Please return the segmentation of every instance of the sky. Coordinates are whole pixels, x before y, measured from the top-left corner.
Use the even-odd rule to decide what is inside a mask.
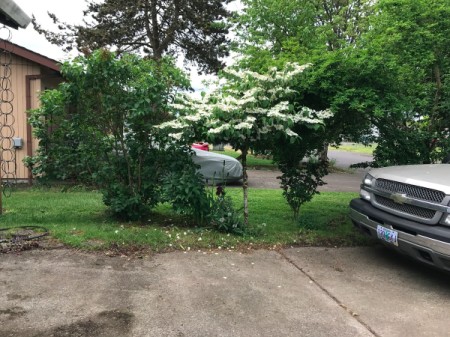
[[[45,28],[50,28],[54,27],[51,20],[47,14],[48,11],[52,12],[63,21],[71,23],[80,23],[83,17],[82,12],[86,7],[84,0],[72,0],[68,1],[54,0],[14,0],[28,16],[34,15],[39,23]],[[72,57],[63,52],[60,47],[51,44],[46,40],[44,36],[38,34],[33,28],[31,22],[26,29],[12,30],[12,37],[11,42],[19,45],[48,57],[59,61],[63,61]]]
[[[63,22],[74,24],[81,23],[83,18],[82,12],[87,6],[84,0],[15,0],[16,4],[30,17],[34,15],[43,28],[50,29],[56,29],[51,20],[48,16],[46,12],[52,12]],[[46,40],[44,36],[38,34],[33,28],[31,22],[26,29],[12,30],[12,37],[11,42],[58,61],[63,61],[72,59],[76,54],[69,55],[62,51],[60,47],[53,45]],[[191,81],[193,88],[197,91],[204,89],[203,80],[209,80],[214,77],[198,76],[194,68],[191,72]],[[236,10],[241,8],[240,2],[236,1],[230,4],[230,10]]]

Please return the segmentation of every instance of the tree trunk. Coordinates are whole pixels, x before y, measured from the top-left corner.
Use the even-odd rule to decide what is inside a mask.
[[[328,149],[329,143],[327,142],[325,143],[324,143],[323,147],[319,154],[319,160],[322,162],[328,161]]]
[[[249,216],[248,205],[248,183],[247,166],[247,162],[246,160],[248,149],[245,149],[240,152],[242,152],[241,157],[241,161],[243,168],[243,187],[244,207],[244,227],[248,227],[249,222],[248,220]]]
[[[433,112],[435,112],[439,110],[439,106],[441,101],[442,91],[442,86],[443,88],[441,77],[441,71],[439,66],[440,65],[436,63],[433,68],[433,73],[435,78],[436,88],[435,96],[434,101]]]

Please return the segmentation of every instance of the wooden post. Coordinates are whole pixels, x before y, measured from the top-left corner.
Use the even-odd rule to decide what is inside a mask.
[[[0,215],[4,214],[3,213],[3,197],[2,199],[3,190],[1,174],[1,171],[0,174]],[[1,162],[0,164],[1,166]]]

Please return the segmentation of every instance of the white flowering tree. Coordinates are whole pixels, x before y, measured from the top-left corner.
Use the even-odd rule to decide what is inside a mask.
[[[317,126],[323,124],[323,120],[332,116],[330,110],[316,111],[296,104],[298,92],[292,89],[301,73],[311,65],[300,65],[293,63],[288,63],[283,69],[271,68],[265,75],[249,71],[239,71],[228,67],[224,70],[217,89],[198,100],[186,96],[180,97],[177,104],[172,106],[176,112],[177,118],[160,126],[170,130],[170,136],[179,141],[183,140],[188,141],[201,139],[213,143],[227,143],[240,152],[243,169],[244,225],[248,225],[248,191],[247,154],[253,149],[261,149],[266,144],[272,144],[275,137],[284,137],[292,142],[301,141],[301,136],[292,130],[297,124],[307,124],[311,126]]]

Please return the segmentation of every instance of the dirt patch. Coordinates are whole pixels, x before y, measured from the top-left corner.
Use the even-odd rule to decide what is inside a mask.
[[[22,316],[26,314],[27,312],[24,308],[20,307],[11,307],[13,308],[3,309],[5,310],[0,310],[0,316],[7,316],[8,319],[14,319]]]
[[[17,294],[7,294],[7,300],[10,301],[14,301],[18,300],[23,301],[29,299],[30,297],[25,295]]]
[[[134,315],[130,313],[118,311],[104,311],[88,319],[82,320],[71,324],[58,327],[48,331],[39,332],[38,334],[33,335],[33,337],[65,337],[69,336],[74,337],[90,337],[94,336],[99,337],[124,337],[130,335],[134,317]]]
[[[113,257],[119,257],[138,258],[142,258],[145,256],[149,256],[154,255],[154,251],[149,248],[144,246],[134,245],[129,245],[123,246],[114,243],[109,246],[107,250],[103,250],[103,252],[106,256]]]
[[[39,248],[44,248],[49,245],[49,242],[53,242],[55,240],[48,240],[48,231],[46,228],[38,226],[17,226],[19,227],[4,228],[0,228],[0,253],[14,253]]]
[[[29,250],[39,248],[41,247],[37,241],[23,241],[21,242],[6,242],[0,243],[0,253],[15,253]]]

